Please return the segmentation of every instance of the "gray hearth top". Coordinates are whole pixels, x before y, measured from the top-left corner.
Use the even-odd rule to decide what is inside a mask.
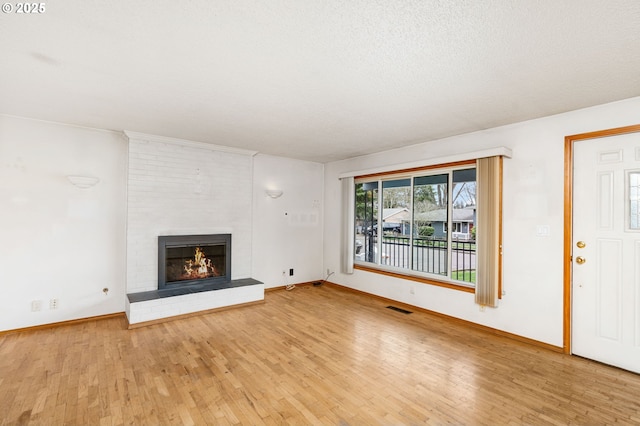
[[[183,288],[178,288],[158,290],[154,290],[136,293],[127,294],[130,303],[140,302],[164,298],[196,293],[219,290],[254,285],[263,284],[263,283],[252,278],[248,278],[242,279],[210,284],[205,284],[198,286],[191,286]]]

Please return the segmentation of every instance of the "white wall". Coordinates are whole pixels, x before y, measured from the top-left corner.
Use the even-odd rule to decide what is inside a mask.
[[[563,308],[563,213],[564,136],[635,124],[639,123],[640,97],[628,100],[512,125],[426,143],[325,165],[325,201],[324,254],[325,267],[340,271],[340,213],[342,209],[338,176],[342,173],[391,165],[501,146],[513,149],[513,158],[504,160],[504,225],[504,289],[506,293],[497,309],[487,309],[482,313],[474,302],[472,294],[356,270],[353,275],[336,274],[331,281],[353,288],[558,346],[562,346]],[[536,234],[536,225],[549,225],[550,235],[542,238]]]
[[[267,288],[318,280],[322,278],[322,242],[323,164],[258,154],[254,158],[253,201],[253,278],[263,281]],[[269,198],[264,192],[268,188],[283,190],[283,195],[276,199]],[[288,276],[290,267],[294,269],[293,277]],[[282,276],[282,271],[286,271],[286,277]]]
[[[125,215],[126,195],[125,184],[126,142],[120,133],[76,127],[0,115],[0,289],[0,331],[124,311],[125,231]],[[66,175],[92,175],[101,181],[91,189],[78,189],[67,180]],[[31,306],[33,300],[42,301],[42,311],[32,312]],[[49,301],[54,298],[59,300],[58,309],[49,310]],[[101,291],[104,287],[110,288],[107,296]]]
[[[350,275],[335,274],[330,281],[558,346],[562,346],[563,146],[564,136],[639,123],[640,98],[633,99],[531,121],[325,165],[264,155],[253,156],[253,176],[247,188],[249,201],[225,206],[233,211],[250,211],[249,239],[251,267],[242,272],[275,287],[285,285],[281,272],[294,267],[295,275],[286,282],[306,282],[322,278],[326,268],[339,271],[340,241],[340,173],[385,166],[505,145],[513,150],[513,158],[504,162],[504,281],[505,295],[498,308],[480,312],[471,294],[360,271]],[[4,330],[124,311],[126,267],[126,139],[119,133],[11,117],[0,116],[0,286],[0,330]],[[96,175],[101,181],[95,188],[80,190],[65,180],[68,174]],[[284,190],[282,198],[270,199],[264,195],[264,189],[271,186]],[[536,225],[550,225],[549,237],[537,237]],[[42,311],[31,313],[31,301],[42,300]],[[49,310],[49,299],[59,298],[59,309]],[[111,289],[106,297],[102,292],[103,286]]]
[[[157,234],[233,232],[233,278],[253,277],[272,287],[285,285],[281,270],[294,268],[294,276],[285,278],[290,283],[313,281],[322,278],[322,220],[323,168],[321,164],[264,155],[251,156],[232,149],[226,150],[188,142],[172,144],[162,138],[136,139],[132,153],[132,173],[128,174],[128,139],[120,133],[0,115],[0,282],[3,293],[0,299],[0,331],[125,311],[126,293],[150,289],[156,285],[156,265],[141,265],[146,257],[156,261]],[[87,175],[99,177],[101,181],[93,188],[82,190],[68,182],[66,175]],[[285,195],[275,200],[265,197],[264,188],[272,186],[282,189]],[[32,301],[42,301],[42,310],[31,312]],[[58,299],[58,309],[49,310],[49,300]],[[131,287],[127,288],[127,251]],[[130,187],[128,193],[130,204],[127,209],[127,180],[129,175]],[[141,247],[150,240],[152,247]],[[101,291],[109,287],[108,296]]]

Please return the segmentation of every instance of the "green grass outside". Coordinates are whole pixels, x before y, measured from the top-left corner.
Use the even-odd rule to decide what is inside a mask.
[[[458,270],[456,271],[452,271],[451,277],[452,279],[466,282],[475,283],[476,281],[476,271],[474,270]]]

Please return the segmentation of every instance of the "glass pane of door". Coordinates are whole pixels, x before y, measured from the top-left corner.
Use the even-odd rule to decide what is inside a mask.
[[[629,171],[627,174],[627,187],[628,199],[627,216],[628,229],[634,231],[640,230],[640,171]]]

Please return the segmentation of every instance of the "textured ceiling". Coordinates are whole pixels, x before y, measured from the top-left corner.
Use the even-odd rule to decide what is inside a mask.
[[[0,13],[0,113],[113,130],[128,130],[254,150],[264,153],[321,162],[327,162],[595,105],[640,95],[640,1],[636,0],[419,0],[269,0],[160,0],[114,1],[58,0],[46,2],[43,14]]]

